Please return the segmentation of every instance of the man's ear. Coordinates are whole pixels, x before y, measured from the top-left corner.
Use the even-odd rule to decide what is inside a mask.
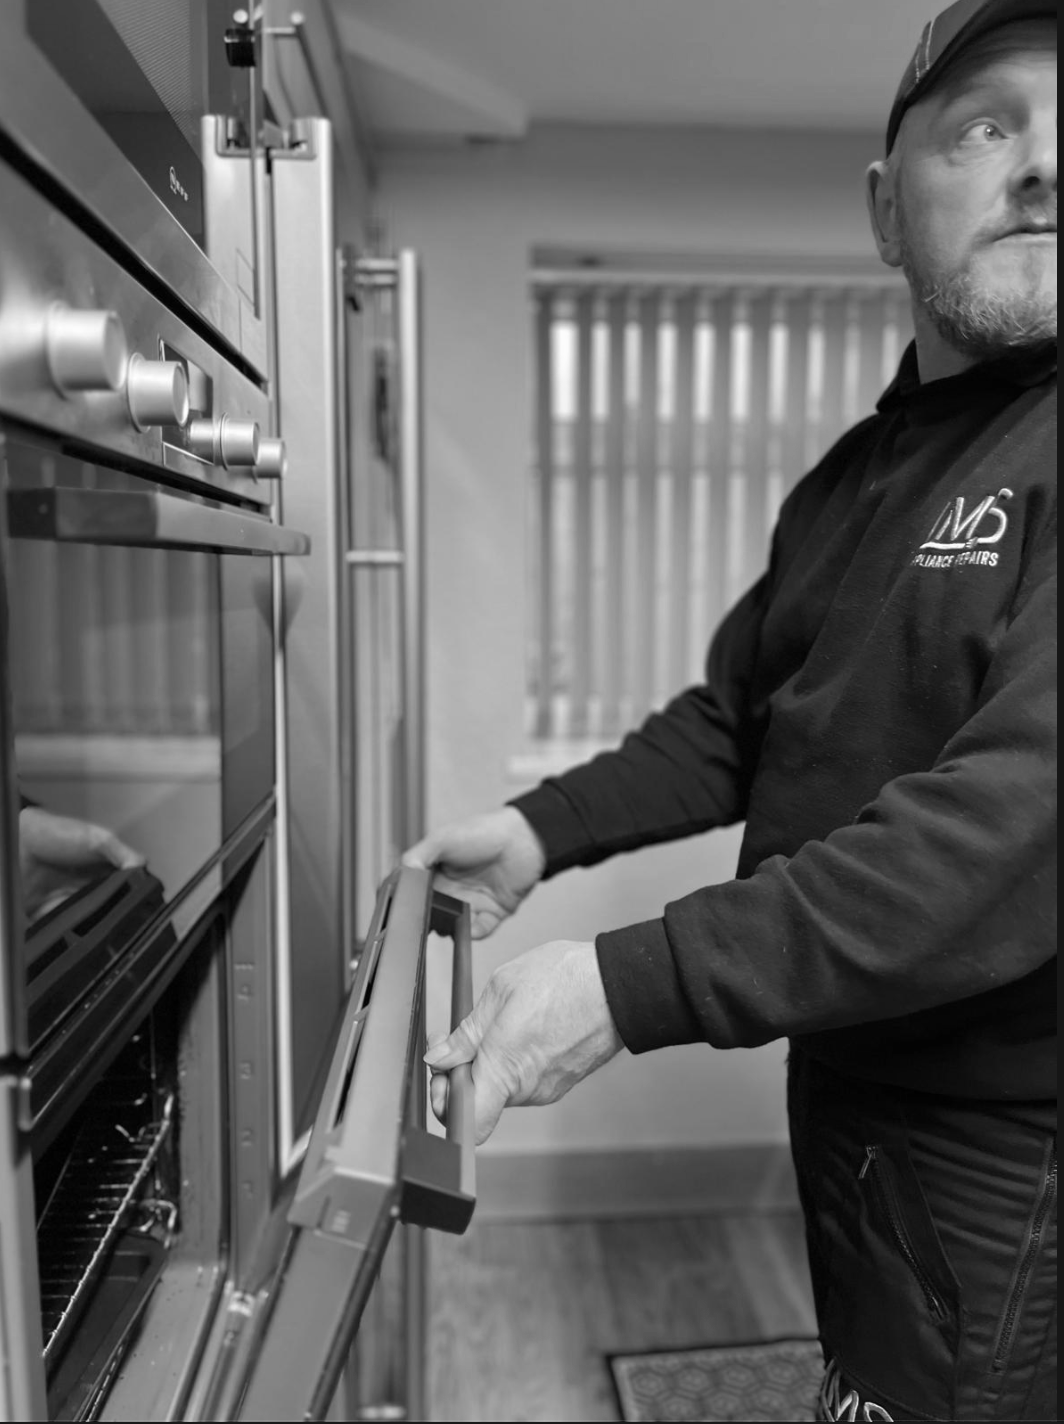
[[[889,266],[899,268],[902,264],[900,229],[896,186],[897,175],[893,166],[887,161],[872,162],[866,173],[866,198],[873,235],[882,261]]]

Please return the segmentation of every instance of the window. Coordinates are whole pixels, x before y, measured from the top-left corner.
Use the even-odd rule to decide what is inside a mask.
[[[609,741],[701,675],[705,651],[716,623],[765,567],[771,530],[785,494],[845,429],[872,411],[911,336],[907,290],[882,270],[867,276],[720,279],[641,278],[597,271],[539,272],[533,282],[535,429],[530,497],[531,588],[527,670],[527,732],[532,744]]]

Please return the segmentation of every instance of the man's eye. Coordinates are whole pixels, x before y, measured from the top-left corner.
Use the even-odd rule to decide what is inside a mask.
[[[999,125],[992,121],[981,120],[968,126],[961,135],[962,142],[970,144],[980,144],[1001,140],[1005,136]]]

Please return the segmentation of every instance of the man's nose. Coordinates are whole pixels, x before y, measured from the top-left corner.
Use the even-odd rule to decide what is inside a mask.
[[[1030,128],[1014,178],[1015,189],[1028,201],[1055,195],[1057,186],[1057,129],[1055,113],[1052,118],[1033,123]]]

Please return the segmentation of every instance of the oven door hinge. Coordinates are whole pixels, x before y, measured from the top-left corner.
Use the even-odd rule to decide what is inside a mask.
[[[214,1365],[201,1398],[191,1400],[187,1418],[201,1420],[219,1420],[235,1418],[255,1342],[254,1324],[262,1304],[262,1297],[233,1288],[229,1291],[225,1303],[221,1338],[218,1344]]]

